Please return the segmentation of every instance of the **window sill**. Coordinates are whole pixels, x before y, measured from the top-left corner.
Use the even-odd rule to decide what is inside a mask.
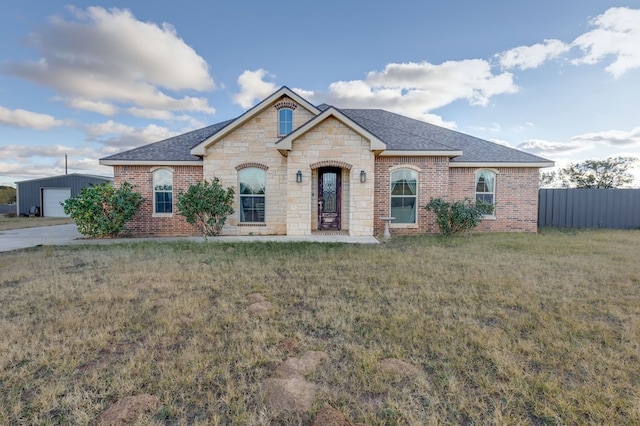
[[[497,220],[496,216],[494,215],[483,215],[482,218],[484,220]]]
[[[153,212],[152,217],[166,218],[169,217],[173,217],[173,213],[154,213]]]
[[[238,223],[237,227],[238,226],[243,227],[266,227],[266,223],[256,222],[247,222],[243,223]]]
[[[390,223],[389,226],[392,229],[412,229],[419,228],[419,225],[416,223]]]

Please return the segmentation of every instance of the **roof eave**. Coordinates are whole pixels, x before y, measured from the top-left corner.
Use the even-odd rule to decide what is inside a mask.
[[[551,161],[525,162],[497,162],[452,162],[448,165],[451,167],[495,167],[524,168],[541,168],[552,167],[556,164]]]
[[[110,166],[129,165],[159,166],[202,166],[203,163],[202,160],[180,161],[162,161],[140,160],[99,160],[100,165]]]
[[[434,156],[447,157],[452,158],[461,156],[464,152],[460,150],[447,150],[449,151],[441,150],[386,150],[382,152],[381,151],[380,156]]]

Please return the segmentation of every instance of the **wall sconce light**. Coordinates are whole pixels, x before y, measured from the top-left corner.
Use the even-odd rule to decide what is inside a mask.
[[[366,172],[363,170],[361,170],[360,175],[360,181],[361,183],[365,183],[366,181]]]
[[[296,181],[297,183],[301,183],[302,181],[302,173],[299,169],[296,174]]]

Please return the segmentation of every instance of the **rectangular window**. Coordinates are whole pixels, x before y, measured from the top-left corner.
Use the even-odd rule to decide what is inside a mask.
[[[156,213],[172,213],[172,194],[169,192],[156,192],[155,197]]]
[[[239,171],[240,205],[240,222],[251,222],[265,223],[265,197],[266,175],[264,170],[257,168],[246,168]]]
[[[171,170],[165,169],[158,169],[153,172],[154,196],[154,213],[167,214],[172,213],[172,194],[173,174]]]
[[[418,175],[416,171],[409,169],[399,169],[391,173],[390,204],[391,204],[390,215],[395,218],[391,223],[396,223],[415,224],[417,214],[417,179]]]
[[[486,210],[485,214],[490,215],[494,213],[495,191],[495,173],[488,171],[479,171],[476,176],[476,201],[486,205]]]
[[[283,108],[278,111],[279,122],[278,123],[278,136],[285,136],[292,132],[293,126],[293,110],[287,108]]]
[[[265,196],[254,196],[242,195],[241,198],[241,222],[265,222]]]

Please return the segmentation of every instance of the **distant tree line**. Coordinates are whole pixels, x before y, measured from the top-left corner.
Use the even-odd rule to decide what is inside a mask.
[[[630,187],[634,180],[634,176],[630,171],[634,166],[638,159],[633,157],[628,157],[620,156],[618,157],[611,157],[604,160],[587,160],[581,163],[571,163],[565,167],[556,171],[548,172],[542,172],[540,178],[540,188],[621,188]]]
[[[1,185],[0,186],[0,204],[8,204],[16,202],[16,189],[12,187]]]

